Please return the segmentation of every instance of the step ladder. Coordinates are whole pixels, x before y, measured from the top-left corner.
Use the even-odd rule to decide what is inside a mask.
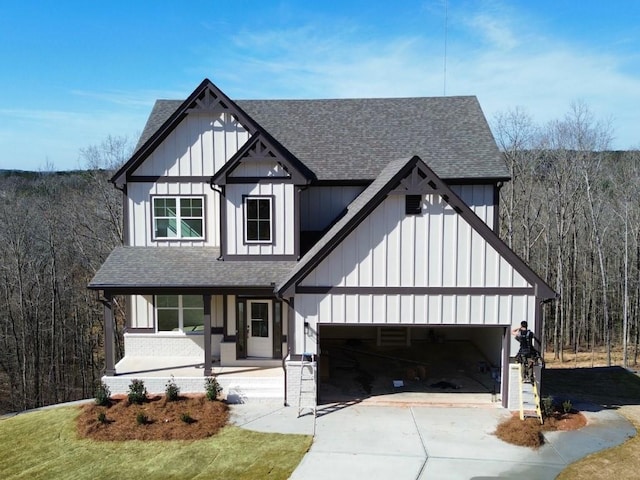
[[[298,416],[299,418],[304,410],[310,410],[314,417],[315,418],[317,411],[317,399],[316,388],[317,384],[316,371],[316,362],[314,361],[313,354],[304,353],[302,357],[300,365],[300,383],[298,403]]]
[[[537,418],[542,425],[543,422],[540,401],[540,397],[535,379],[533,383],[527,383],[523,381],[523,365],[519,364],[520,408],[520,419],[523,420],[526,418]]]

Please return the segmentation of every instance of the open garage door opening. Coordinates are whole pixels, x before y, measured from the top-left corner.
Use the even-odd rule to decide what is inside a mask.
[[[454,326],[394,326],[386,325],[356,326],[328,324],[319,326],[319,403],[363,401],[377,403],[406,403],[484,405],[500,405],[502,368],[508,328],[503,326],[482,327]]]

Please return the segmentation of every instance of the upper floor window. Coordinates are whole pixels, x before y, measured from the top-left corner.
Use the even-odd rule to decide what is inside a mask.
[[[153,198],[153,220],[154,240],[169,239],[179,239],[198,240],[204,238],[204,216],[203,197],[161,197],[157,196]]]
[[[245,197],[244,201],[245,215],[245,242],[250,243],[272,243],[272,197]]]
[[[204,321],[204,308],[203,297],[200,295],[157,295],[155,304],[156,308],[157,332],[203,333]]]

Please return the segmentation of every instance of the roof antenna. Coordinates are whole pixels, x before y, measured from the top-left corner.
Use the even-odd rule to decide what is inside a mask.
[[[444,51],[443,72],[443,96],[446,96],[447,64],[447,48],[448,26],[448,0],[444,1],[445,10],[445,14],[444,37]]]

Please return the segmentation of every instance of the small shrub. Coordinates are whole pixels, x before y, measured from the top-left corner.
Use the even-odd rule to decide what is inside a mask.
[[[149,419],[147,415],[146,415],[142,412],[138,412],[136,416],[136,423],[139,425],[146,425],[149,421]]]
[[[106,414],[104,412],[100,412],[97,417],[98,422],[102,424],[106,424],[107,422]]]
[[[128,398],[128,402],[131,404],[142,404],[146,399],[147,395],[147,391],[143,381],[138,379],[133,379],[129,387]]]
[[[100,382],[96,387],[95,394],[95,404],[102,406],[109,406],[111,393],[109,388],[104,382]]]
[[[187,424],[191,424],[195,422],[195,420],[187,413],[182,413],[180,419],[181,417],[182,422],[186,423]]]
[[[177,401],[179,397],[180,392],[180,388],[175,382],[173,375],[172,375],[170,380],[166,383],[165,389],[166,399],[169,401]]]
[[[205,381],[205,386],[206,398],[211,401],[216,401],[223,388],[219,384],[215,377],[207,377]]]
[[[562,404],[564,414],[569,413],[570,413],[573,407],[572,404],[573,403],[569,400],[565,400]]]
[[[544,417],[550,417],[553,415],[554,409],[554,400],[552,396],[548,396],[541,399],[542,412]]]

